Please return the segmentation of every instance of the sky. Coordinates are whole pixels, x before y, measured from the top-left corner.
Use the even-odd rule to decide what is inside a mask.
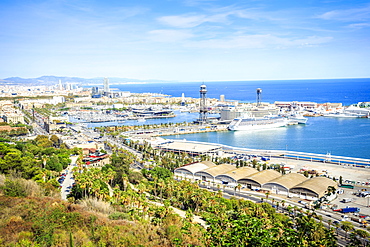
[[[217,0],[49,0],[0,0],[0,78],[14,77],[32,78],[45,75],[64,76],[73,76],[86,78],[103,77],[117,77],[147,80],[151,79],[177,81],[220,81],[296,79],[359,78],[370,78],[370,1],[348,0],[245,0],[239,1]]]

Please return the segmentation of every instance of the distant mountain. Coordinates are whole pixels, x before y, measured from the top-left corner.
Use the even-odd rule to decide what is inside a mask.
[[[0,79],[1,83],[13,85],[51,85],[59,83],[59,79],[63,83],[70,83],[83,85],[90,84],[98,85],[102,85],[104,81],[104,77],[100,77],[87,79],[83,78],[75,77],[51,76],[42,76],[37,78],[27,78],[13,77],[2,79]],[[114,77],[112,78],[108,77],[110,85],[119,84],[131,82],[140,83],[140,82],[153,83],[159,82],[164,83],[171,81],[153,80],[143,80],[124,78],[118,78]]]

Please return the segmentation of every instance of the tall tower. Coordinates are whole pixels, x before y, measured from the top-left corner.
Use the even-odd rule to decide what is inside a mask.
[[[181,106],[185,106],[185,97],[184,93],[182,93],[181,100]]]
[[[108,78],[104,78],[104,93],[107,94],[108,94],[110,90],[109,87],[109,79]]]
[[[63,86],[62,85],[61,80],[59,80],[59,90],[63,90]]]
[[[256,93],[257,91],[257,97],[256,101],[257,103],[257,107],[260,106],[262,97],[262,89],[261,88],[257,88]]]
[[[206,123],[207,121],[207,114],[208,110],[206,104],[206,96],[207,90],[206,85],[202,84],[200,87],[200,104],[199,121],[201,123]]]

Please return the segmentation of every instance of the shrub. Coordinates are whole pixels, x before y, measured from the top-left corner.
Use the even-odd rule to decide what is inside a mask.
[[[20,179],[13,179],[15,180],[6,179],[4,185],[0,187],[1,190],[3,191],[4,195],[12,197],[26,197],[27,195],[26,190],[24,186],[22,186],[21,181]]]
[[[116,212],[111,214],[108,216],[109,219],[114,220],[128,220],[132,217],[126,213],[120,212]]]
[[[0,189],[3,193],[5,196],[14,197],[38,196],[43,196],[43,191],[41,187],[35,182],[31,180],[26,180],[21,178],[17,178],[11,177],[7,178],[3,175],[0,175]]]
[[[114,212],[115,211],[111,206],[109,202],[102,201],[95,198],[85,198],[87,199],[80,200],[79,203],[81,205],[85,208],[90,211],[97,212],[105,214],[110,214]]]

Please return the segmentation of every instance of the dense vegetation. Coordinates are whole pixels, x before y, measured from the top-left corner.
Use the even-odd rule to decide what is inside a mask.
[[[70,150],[66,149],[64,145],[60,143],[59,138],[54,135],[49,138],[48,136],[37,136],[34,140],[25,142],[17,142],[14,144],[10,144],[2,142],[0,144],[0,173],[7,174],[19,174],[16,175],[28,179],[32,179],[36,180],[48,177],[44,181],[52,179],[59,175],[58,173],[67,167],[70,162],[70,154],[78,154],[80,151],[76,149]]]
[[[113,153],[109,164],[101,168],[87,168],[81,165],[81,157],[77,160],[78,165],[74,169],[75,185],[67,201],[61,201],[57,180],[60,170],[66,168],[69,162],[69,155],[73,154],[82,155],[79,150],[66,150],[56,137],[38,136],[35,140],[13,144],[0,143],[0,171],[5,175],[0,175],[0,245],[5,246],[247,246],[336,246],[335,227],[324,227],[320,218],[313,212],[305,212],[299,209],[280,205],[280,212],[266,202],[256,203],[235,198],[224,199],[220,188],[210,191],[200,188],[199,184],[186,180],[175,180],[171,171],[175,167],[193,160],[185,154],[161,153],[146,144],[129,143],[135,148],[142,151],[146,161],[151,160],[152,166],[150,170],[144,169],[140,172],[130,169],[130,164],[140,161],[132,153],[112,147]],[[352,246],[362,246],[366,231],[353,230],[342,224],[342,228],[348,229]],[[182,217],[174,213],[174,209],[183,212]],[[201,220],[193,216],[200,216]]]

